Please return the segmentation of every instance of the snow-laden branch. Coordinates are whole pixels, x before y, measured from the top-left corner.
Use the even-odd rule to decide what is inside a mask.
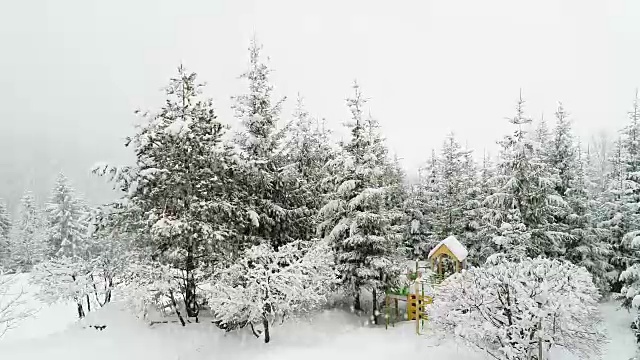
[[[25,294],[24,290],[18,287],[17,275],[8,275],[0,272],[0,338],[9,330],[13,328],[21,321],[33,315],[33,311],[26,307]]]

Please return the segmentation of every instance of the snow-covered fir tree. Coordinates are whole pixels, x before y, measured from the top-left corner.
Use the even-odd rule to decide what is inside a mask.
[[[425,259],[430,251],[440,240],[434,231],[434,219],[440,207],[440,198],[438,195],[440,161],[433,148],[431,156],[426,164],[418,169],[418,181],[410,189],[405,207],[407,226],[404,243],[410,258]]]
[[[84,220],[86,215],[82,204],[75,194],[74,190],[69,183],[68,179],[61,173],[57,177],[48,203],[46,204],[45,209],[47,215],[48,235],[48,247],[50,256],[65,256],[73,258],[79,256],[86,256],[86,247],[84,243],[87,230],[87,225]]]
[[[630,242],[639,234],[640,228],[640,102],[637,92],[633,102],[632,109],[628,112],[629,124],[622,129],[619,139],[614,143],[613,152],[609,158],[610,162],[610,170],[607,180],[608,187],[604,194],[603,213],[604,219],[600,225],[611,233],[609,237],[613,253],[610,260],[613,269],[610,276],[613,292],[619,292],[623,284],[619,277],[622,272],[638,261],[638,257],[634,248],[630,246]]]
[[[622,285],[620,291],[624,307],[634,307],[640,310],[640,303],[637,297],[639,285],[638,277],[640,262],[640,101],[637,91],[632,108],[628,113],[629,123],[621,132],[621,137],[616,148],[617,152],[612,158],[614,159],[612,177],[619,177],[619,187],[613,187],[611,202],[607,205],[614,210],[609,215],[612,219],[604,223],[614,229],[613,245],[614,255],[611,260],[614,268],[620,272],[619,278],[614,282],[613,291],[617,290]],[[636,332],[640,335],[640,314],[635,322]]]
[[[0,199],[0,270],[8,266],[10,258],[10,237],[12,225],[6,205],[2,199]]]
[[[519,219],[531,235],[531,239],[527,247],[527,254],[531,256],[546,255],[554,257],[562,253],[568,234],[557,227],[555,221],[555,216],[563,211],[567,206],[566,202],[555,190],[559,182],[558,177],[551,174],[545,163],[540,159],[536,157],[532,141],[528,138],[525,126],[531,123],[531,119],[524,114],[524,101],[521,96],[517,103],[515,116],[509,119],[510,123],[517,127],[512,135],[508,135],[500,142],[501,150],[498,174],[499,190],[487,198],[486,202],[495,210],[494,217],[491,221],[499,227],[509,214],[512,220]]]
[[[13,269],[19,271],[28,271],[36,264],[42,261],[47,254],[46,239],[46,234],[42,215],[36,204],[34,195],[29,191],[26,191],[22,198],[19,206],[17,220],[10,236],[10,251],[11,257],[10,262]]]
[[[334,186],[326,204],[320,211],[322,222],[319,227],[320,235],[328,238],[336,254],[336,267],[342,276],[342,283],[348,293],[354,297],[354,308],[358,311],[362,309],[360,301],[361,290],[370,290],[373,295],[373,314],[377,316],[378,298],[388,288],[389,282],[394,279],[397,271],[395,264],[399,240],[391,228],[392,219],[396,209],[386,208],[386,193],[398,185],[388,183],[388,177],[384,177],[387,164],[386,153],[383,142],[379,140],[376,125],[371,123],[372,119],[363,119],[363,108],[366,101],[358,85],[354,83],[354,95],[346,101],[353,118],[346,124],[351,131],[351,140],[342,144],[342,148],[336,159],[329,162],[326,167],[329,173],[324,182]]]
[[[463,151],[462,169],[461,174],[462,175],[461,186],[463,192],[462,197],[462,207],[463,211],[462,224],[462,231],[459,236],[463,240],[467,247],[473,247],[475,243],[483,241],[479,233],[481,226],[483,213],[482,208],[482,203],[485,198],[481,186],[481,181],[478,166],[475,160],[473,151],[467,147]]]
[[[468,248],[471,255],[469,260],[472,264],[479,265],[484,264],[487,258],[497,251],[502,251],[493,240],[495,236],[501,235],[501,228],[503,224],[510,224],[513,220],[509,214],[505,214],[502,210],[492,208],[491,203],[485,200],[498,191],[500,183],[497,173],[497,169],[495,163],[490,154],[484,151],[482,162],[479,168],[478,182],[478,207],[476,210],[477,227],[475,237],[468,243]]]
[[[619,292],[623,283],[619,279],[621,273],[632,263],[627,250],[623,244],[623,236],[633,229],[632,217],[630,213],[630,209],[626,204],[627,195],[626,194],[627,185],[622,142],[620,139],[613,143],[612,153],[609,158],[610,166],[610,171],[607,175],[606,188],[602,196],[601,211],[602,220],[598,225],[609,232],[608,238],[612,253],[609,259],[612,268],[608,277],[612,285],[611,290],[614,292]]]
[[[441,240],[450,235],[460,236],[464,228],[464,213],[465,201],[464,199],[466,191],[464,187],[463,170],[463,164],[465,155],[460,144],[456,139],[452,132],[447,137],[442,146],[439,164],[439,173],[437,185],[437,193],[439,197],[438,207],[434,221],[434,227],[435,233]]]
[[[548,126],[543,114],[540,120],[532,133],[532,139],[535,153],[537,158],[545,158],[549,149],[551,141],[551,133]]]
[[[585,172],[586,191],[589,199],[589,212],[594,226],[600,228],[603,221],[607,220],[607,210],[604,205],[607,201],[606,196],[606,191],[609,186],[609,177],[610,169],[609,158],[611,145],[606,133],[602,132],[597,136],[593,136],[587,144],[586,150],[582,153]],[[611,242],[607,240],[608,244],[611,249]]]
[[[166,90],[167,99],[164,106],[154,114],[146,114],[134,137],[126,143],[132,147],[136,156],[136,165],[127,169],[99,165],[94,171],[108,176],[120,185],[125,194],[124,200],[115,206],[122,208],[120,223],[122,233],[128,233],[135,239],[136,245],[153,260],[174,269],[179,272],[181,280],[173,291],[181,297],[188,317],[198,317],[200,304],[197,288],[202,279],[198,274],[220,261],[225,261],[238,246],[230,241],[236,239],[236,219],[248,219],[247,213],[238,211],[235,200],[238,192],[234,189],[237,166],[230,147],[221,142],[226,128],[217,120],[212,101],[201,96],[203,84],[197,82],[197,75],[180,66],[177,77],[172,78]]]
[[[410,185],[404,206],[407,222],[403,239],[404,252],[409,259],[425,260],[430,250],[437,244],[434,239],[428,211],[429,207],[423,184],[421,183]]]
[[[299,239],[310,239],[314,232],[314,213],[308,208],[309,192],[303,190],[304,182],[298,181],[297,172],[288,171],[292,164],[288,162],[284,150],[285,139],[287,134],[286,129],[278,127],[283,99],[275,102],[272,98],[273,87],[269,80],[271,71],[261,57],[262,47],[254,37],[249,48],[250,61],[248,70],[240,76],[248,82],[248,92],[234,97],[234,108],[236,116],[242,124],[242,128],[235,138],[239,148],[245,174],[242,178],[240,196],[243,207],[249,212],[248,225],[242,227],[241,240],[247,246],[268,242],[276,248],[289,242]]]
[[[568,181],[565,197],[570,209],[564,221],[568,228],[570,237],[566,245],[566,251],[565,258],[577,265],[585,267],[593,276],[594,284],[603,291],[608,291],[607,273],[610,269],[609,259],[610,253],[610,244],[607,243],[608,231],[596,227],[596,221],[591,211],[593,207],[590,196],[588,183],[589,179],[586,173],[586,162],[579,146],[575,150],[577,157],[575,161],[572,178]]]
[[[547,164],[558,177],[560,181],[556,186],[556,190],[560,196],[565,196],[568,189],[575,176],[576,160],[576,150],[571,127],[571,121],[568,113],[560,102],[555,113],[556,122],[546,155],[546,160]]]
[[[295,197],[311,211],[310,215],[313,222],[313,228],[317,227],[317,212],[323,204],[323,198],[327,189],[322,186],[322,180],[325,175],[323,168],[326,163],[335,156],[335,147],[330,140],[331,131],[326,127],[326,120],[319,121],[311,116],[305,107],[303,98],[298,94],[297,103],[290,122],[287,127],[285,142],[283,149],[284,161],[285,165],[282,174],[285,178],[298,180],[296,185],[288,187],[289,197],[293,199]]]

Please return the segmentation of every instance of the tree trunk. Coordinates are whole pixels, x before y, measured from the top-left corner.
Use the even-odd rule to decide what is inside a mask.
[[[378,312],[377,293],[375,287],[372,291],[372,295],[373,299],[372,304],[372,311],[374,323],[376,326],[378,323],[378,317],[377,310]]]
[[[107,287],[105,293],[103,305],[109,303],[110,303],[113,284],[113,279],[110,275],[108,278],[108,282]]]
[[[90,312],[91,310],[90,298],[88,293],[86,294],[87,308],[87,312]]]
[[[80,319],[84,318],[85,317],[85,313],[83,308],[82,303],[80,300],[78,303],[77,301],[77,310],[79,318]]]
[[[362,309],[360,299],[360,293],[359,289],[355,292],[354,299],[354,310],[357,312],[362,311]]]
[[[263,325],[264,329],[265,343],[269,343],[270,341],[269,323],[265,313],[265,315],[263,318]]]
[[[176,301],[172,290],[169,290],[169,292],[173,307],[183,327],[186,326],[186,323],[179,310],[177,306],[177,302]]]
[[[197,319],[199,312],[197,304],[196,295],[196,285],[194,275],[195,266],[193,254],[191,251],[187,256],[186,265],[185,293],[185,306],[188,317],[193,317]]]

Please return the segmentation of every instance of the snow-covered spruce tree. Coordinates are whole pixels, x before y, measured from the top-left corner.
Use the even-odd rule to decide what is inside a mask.
[[[483,265],[486,259],[497,251],[499,252],[504,251],[493,240],[495,236],[501,235],[501,227],[505,223],[515,226],[519,228],[513,218],[514,212],[505,212],[499,209],[492,208],[488,202],[484,200],[498,191],[501,178],[498,177],[497,170],[495,163],[491,156],[485,151],[479,171],[478,182],[478,198],[480,203],[477,209],[477,223],[478,227],[476,231],[475,238],[468,244],[468,248],[471,255],[469,258],[470,262],[475,265]]]
[[[622,282],[619,279],[621,273],[632,263],[627,250],[623,244],[623,237],[634,228],[630,208],[626,204],[628,183],[626,180],[626,172],[623,159],[623,149],[622,142],[619,138],[613,145],[613,151],[609,158],[611,171],[607,175],[607,187],[604,192],[602,198],[602,214],[603,220],[599,223],[599,227],[605,229],[610,233],[609,240],[612,252],[609,261],[612,267],[608,277],[611,284],[611,291],[615,293],[619,292],[622,286]]]
[[[299,93],[295,109],[292,115],[292,119],[287,126],[284,149],[285,162],[298,171],[302,178],[310,182],[318,182],[322,179],[324,174],[322,169],[324,165],[332,158],[332,154],[335,150],[330,140],[331,131],[326,128],[325,120],[320,121],[309,114],[305,107],[304,99]]]
[[[640,261],[635,261],[620,273],[619,280],[621,287],[620,291],[617,295],[618,300],[620,300],[624,308],[629,309],[633,309],[636,311],[636,315],[632,323],[632,328],[635,334],[637,342],[640,342]],[[640,247],[640,237],[626,236],[625,241],[630,248],[636,253]]]
[[[479,170],[471,149],[466,148],[463,151],[461,188],[463,189],[462,200],[463,217],[462,218],[462,231],[459,236],[468,248],[474,247],[476,243],[484,241],[480,234],[483,213],[482,204],[485,197],[482,191]]]
[[[588,178],[585,170],[586,166],[582,151],[579,146],[575,149],[577,156],[573,170],[574,174],[567,184],[565,195],[570,210],[568,215],[563,220],[568,227],[570,236],[567,242],[565,258],[577,265],[585,267],[593,276],[594,283],[603,293],[608,291],[608,283],[607,274],[611,267],[608,261],[610,254],[610,245],[606,242],[609,232],[597,227],[591,212],[592,208],[589,191]]]
[[[547,157],[547,152],[549,149],[551,141],[551,133],[548,127],[547,122],[544,118],[543,114],[540,120],[534,130],[532,134],[532,139],[534,147],[534,151],[537,157],[542,159]]]
[[[434,149],[428,161],[418,171],[418,182],[410,188],[405,206],[405,210],[407,218],[407,228],[404,243],[410,258],[426,259],[429,252],[440,240],[434,231],[434,220],[439,210],[441,200],[438,193],[438,189],[440,176],[440,162]]]
[[[602,203],[601,198],[608,187],[608,175],[611,171],[609,157],[611,154],[611,143],[606,133],[602,132],[595,136],[593,136],[587,146],[587,173],[592,187],[589,190],[593,197]],[[603,220],[601,214],[598,213],[597,220]],[[596,208],[595,210],[599,212]]]
[[[404,206],[404,210],[406,215],[407,223],[403,239],[404,252],[409,259],[425,260],[430,250],[437,244],[434,240],[430,222],[428,210],[429,206],[422,183],[418,183],[410,186]]]
[[[45,205],[48,227],[48,242],[49,256],[66,256],[72,258],[78,256],[85,256],[86,247],[84,242],[87,229],[84,220],[86,215],[80,200],[76,198],[75,192],[64,175],[61,172],[56,179],[55,185],[52,190],[49,202]]]
[[[275,102],[272,99],[273,86],[269,82],[270,69],[261,59],[261,47],[254,37],[249,48],[249,69],[240,77],[248,81],[248,93],[233,97],[236,116],[242,124],[242,128],[236,137],[236,143],[239,148],[245,174],[241,179],[239,195],[242,205],[250,214],[243,220],[249,225],[241,227],[241,242],[247,246],[268,242],[275,248],[298,239],[311,239],[314,229],[314,213],[308,209],[309,192],[304,190],[304,181],[300,181],[297,176],[297,171],[289,171],[292,164],[288,162],[284,150],[286,128],[279,130],[278,125],[283,99]]]
[[[613,163],[614,170],[619,165],[620,179],[620,189],[613,193],[618,196],[614,198],[610,207],[616,210],[613,220],[606,223],[616,230],[614,234],[619,235],[624,232],[621,242],[613,244],[614,254],[611,261],[616,269],[624,268],[620,275],[618,282],[614,283],[613,290],[621,283],[625,285],[620,290],[624,306],[640,308],[638,293],[639,283],[638,277],[640,266],[640,157],[640,101],[636,90],[636,96],[634,100],[632,110],[628,113],[630,122],[622,131],[622,136],[618,146],[618,152],[623,155],[618,158],[616,153],[612,158],[620,163]],[[640,314],[634,324],[639,340],[640,338],[640,319]]]
[[[13,269],[19,271],[28,271],[36,264],[40,262],[45,258],[46,252],[46,234],[41,213],[36,205],[34,195],[28,191],[22,197],[18,211],[17,221],[10,236],[10,249],[11,257],[10,262]]]
[[[291,122],[287,126],[282,153],[284,166],[282,170],[282,177],[289,179],[296,179],[298,184],[291,182],[288,190],[290,199],[294,199],[301,204],[306,206],[311,211],[310,215],[314,230],[317,226],[318,220],[316,214],[323,204],[323,198],[327,190],[321,183],[325,175],[323,167],[335,154],[335,149],[330,140],[330,132],[326,127],[325,120],[319,121],[313,118],[305,108],[303,99],[299,94]]]
[[[489,206],[499,212],[494,213],[494,225],[499,226],[500,218],[514,210],[518,212],[517,216],[531,234],[531,242],[527,246],[527,255],[536,256],[543,254],[554,257],[564,252],[564,244],[569,234],[558,228],[554,217],[566,209],[567,204],[555,190],[559,180],[557,176],[553,176],[544,162],[535,156],[534,147],[523,127],[531,122],[530,118],[526,117],[524,113],[524,100],[520,96],[516,109],[516,114],[513,118],[509,118],[509,122],[517,127],[513,134],[505,136],[501,142],[501,151],[498,175],[499,191],[488,197],[485,201]]]
[[[4,269],[9,265],[10,255],[10,237],[12,225],[6,206],[6,205],[2,199],[0,199],[0,270]]]
[[[463,177],[463,163],[465,155],[459,143],[455,138],[454,134],[450,133],[447,137],[442,146],[439,164],[440,175],[438,178],[437,189],[437,193],[440,199],[439,204],[434,221],[434,226],[435,234],[441,239],[451,235],[461,236],[464,228],[464,213],[466,189],[463,188],[465,184]]]
[[[150,255],[153,260],[179,271],[181,279],[179,288],[172,290],[182,297],[188,317],[197,317],[201,305],[198,301],[197,286],[202,280],[196,276],[199,271],[210,267],[227,256],[237,245],[229,242],[235,238],[235,219],[248,217],[243,213],[239,213],[235,205],[237,193],[235,188],[236,168],[230,147],[221,142],[226,128],[217,120],[211,100],[200,97],[203,85],[197,82],[197,74],[186,71],[181,65],[177,77],[172,78],[166,90],[167,99],[164,106],[154,114],[146,114],[134,137],[125,144],[132,147],[136,156],[136,163],[134,167],[120,169],[107,166],[99,166],[93,171],[109,176],[118,182],[125,194],[123,201],[115,208],[120,208],[120,228],[134,238],[137,246]]]
[[[548,165],[558,176],[560,180],[556,186],[556,190],[560,196],[565,196],[568,189],[575,176],[576,162],[576,155],[577,151],[573,137],[569,115],[560,102],[555,113],[556,122],[546,156],[546,160]]]
[[[381,183],[386,185],[387,189],[384,194],[382,207],[389,226],[387,230],[387,236],[388,240],[395,244],[396,248],[394,256],[402,257],[404,252],[401,246],[409,217],[406,214],[404,206],[408,198],[408,187],[406,181],[406,177],[396,153],[392,158],[388,155],[384,140],[379,129],[379,122],[370,115],[366,122],[370,128],[370,135],[374,139],[375,146],[381,148],[380,153],[381,158],[386,160],[383,163],[383,171]]]
[[[597,305],[599,295],[587,271],[568,262],[541,258],[512,261],[497,258],[485,267],[474,268],[454,275],[443,282],[433,303],[427,310],[436,327],[451,333],[468,344],[483,350],[495,359],[514,360],[548,359],[547,353],[551,347],[560,347],[583,358],[600,354],[605,338],[601,328]]]
[[[337,274],[333,267],[333,254],[327,240],[295,241],[281,246],[276,250],[267,243],[248,248],[234,265],[215,274],[212,280],[208,301],[214,310],[216,321],[220,327],[229,330],[250,326],[256,338],[263,333],[265,344],[270,341],[269,327],[279,320],[309,311],[325,303],[328,295],[337,281]],[[255,326],[262,326],[262,331],[257,330]]]
[[[394,259],[397,254],[399,240],[391,228],[392,220],[396,213],[396,209],[387,209],[386,194],[398,184],[387,183],[389,178],[384,176],[387,160],[383,142],[376,139],[378,135],[375,127],[362,117],[363,107],[366,101],[363,97],[359,87],[356,82],[353,87],[355,95],[346,100],[352,115],[352,120],[346,124],[351,131],[351,138],[348,142],[340,144],[342,148],[336,159],[326,164],[328,176],[323,182],[333,185],[333,191],[328,197],[326,205],[320,210],[321,223],[318,229],[320,236],[328,238],[336,254],[336,267],[342,276],[342,283],[347,292],[354,297],[354,307],[356,311],[362,310],[360,299],[361,290],[369,290],[373,295],[373,314],[377,315],[378,298],[387,288],[398,272]]]
[[[610,278],[612,282],[612,292],[618,292],[623,284],[619,279],[619,274],[637,261],[635,250],[629,247],[629,241],[624,241],[625,238],[630,239],[635,238],[640,230],[640,103],[636,92],[632,108],[628,115],[630,122],[621,132],[620,137],[614,145],[613,153],[609,158],[611,165],[611,170],[607,180],[608,188],[604,195],[603,211],[605,219],[600,225],[611,232],[610,240],[613,252],[610,262],[613,267]]]

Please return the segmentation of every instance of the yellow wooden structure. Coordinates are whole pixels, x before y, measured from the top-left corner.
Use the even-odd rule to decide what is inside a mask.
[[[422,266],[416,260],[415,272],[408,270],[407,279],[411,281],[408,293],[387,293],[385,299],[385,306],[386,328],[390,325],[395,326],[395,322],[401,317],[398,304],[401,301],[407,303],[405,320],[416,321],[416,333],[420,334],[420,330],[427,318],[425,307],[433,302],[434,291],[442,280],[455,272],[459,272],[466,267],[467,249],[453,236],[449,236],[432,249],[428,255],[427,261]],[[410,274],[414,275],[409,279]]]
[[[428,259],[431,263],[433,270],[436,274],[437,279],[443,279],[455,272],[459,272],[466,267],[466,259],[468,252],[464,246],[453,236],[449,236],[432,249],[428,255]]]
[[[408,320],[426,320],[425,310],[425,305],[431,304],[433,300],[432,297],[428,296],[413,294],[409,294],[407,300],[407,316]]]

